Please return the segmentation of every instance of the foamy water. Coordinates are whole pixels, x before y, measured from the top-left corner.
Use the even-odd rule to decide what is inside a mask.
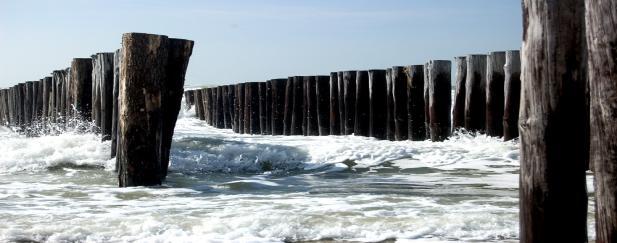
[[[503,142],[497,138],[459,134],[442,143],[401,141],[380,141],[370,138],[350,136],[315,137],[243,135],[210,127],[184,113],[178,121],[172,147],[170,175],[162,187],[118,188],[114,169],[115,161],[108,158],[110,142],[99,142],[100,137],[92,134],[69,133],[57,136],[25,138],[3,128],[0,132],[0,241],[97,242],[266,242],[321,240],[377,241],[389,239],[400,241],[516,241],[518,237],[518,141]]]

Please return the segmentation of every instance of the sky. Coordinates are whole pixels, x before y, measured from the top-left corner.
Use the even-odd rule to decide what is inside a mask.
[[[214,85],[266,80],[301,75],[328,75],[331,71],[381,69],[394,66],[419,64],[438,59],[452,60],[456,56],[507,50],[520,49],[522,33],[521,0],[261,0],[81,0],[0,0],[0,88],[5,88],[20,82],[42,79],[54,70],[68,68],[72,58],[86,57],[99,52],[112,52],[121,47],[121,33],[140,32],[166,35],[170,37],[194,40],[195,44],[187,72],[185,84],[189,86]]]

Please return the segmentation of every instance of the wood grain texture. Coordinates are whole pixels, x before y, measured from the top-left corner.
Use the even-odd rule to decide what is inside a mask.
[[[507,141],[519,137],[518,125],[520,101],[521,85],[520,74],[521,70],[520,51],[515,50],[506,52],[506,62],[504,66],[505,83],[504,84],[504,104],[503,127],[503,133],[504,141]]]
[[[485,111],[486,117],[486,131],[487,135],[500,137],[503,136],[503,125],[504,103],[504,67],[506,60],[506,52],[492,52],[487,56],[486,101]]]
[[[450,119],[451,109],[451,61],[445,60],[434,60],[430,61],[431,68],[427,84],[429,87],[429,103],[430,125],[430,138],[432,142],[444,141],[450,135],[451,127],[451,117]]]
[[[453,108],[452,115],[453,129],[464,128],[465,124],[464,114],[465,112],[465,89],[467,70],[467,60],[465,56],[461,56],[459,57],[455,57],[456,72],[455,83],[456,86],[455,91]]]

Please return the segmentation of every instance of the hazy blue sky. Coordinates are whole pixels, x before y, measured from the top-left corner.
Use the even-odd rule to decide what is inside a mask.
[[[451,59],[455,56],[499,50],[519,49],[521,44],[521,4],[519,0],[285,0],[188,1],[172,0],[159,1],[153,0],[40,0],[0,0],[0,87],[6,87],[27,80],[37,80],[49,74],[53,70],[67,67],[73,57],[87,57],[96,52],[113,51],[121,46],[121,34],[125,32],[142,32],[164,34],[173,37],[191,39],[196,42],[186,78],[186,85],[222,84],[246,81],[258,81],[294,75],[327,74],[332,71],[383,68],[395,65],[421,64],[430,59]]]

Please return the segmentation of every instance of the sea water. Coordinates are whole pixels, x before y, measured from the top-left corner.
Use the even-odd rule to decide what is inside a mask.
[[[191,116],[192,111],[184,111],[177,123],[172,143],[170,172],[164,184],[159,187],[118,188],[114,159],[110,159],[110,142],[100,142],[100,135],[69,132],[58,136],[25,137],[0,127],[0,242],[270,242],[293,241],[394,241],[398,242],[499,241],[518,241],[518,196],[519,140],[504,142],[499,138],[461,133],[457,133],[445,142],[379,141],[372,138],[349,136],[329,136],[317,137],[250,135],[235,134],[229,130],[216,129]]]

